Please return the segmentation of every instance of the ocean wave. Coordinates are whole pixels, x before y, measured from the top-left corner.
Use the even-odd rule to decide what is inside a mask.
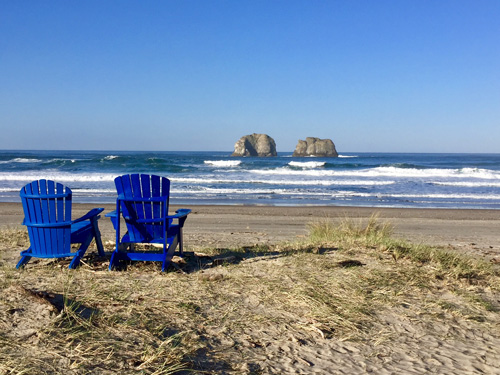
[[[368,173],[386,176],[411,177],[415,177],[419,178],[424,177],[433,177],[456,178],[467,178],[496,179],[500,179],[500,171],[489,170],[485,169],[473,168],[449,169],[439,169],[435,168],[425,169],[408,168],[386,167],[379,167],[366,172]]]
[[[39,159],[29,158],[15,158],[7,161],[0,161],[0,164],[17,163],[38,163],[43,161]]]
[[[247,196],[254,195],[276,195],[299,196],[317,196],[326,197],[337,196],[336,192],[317,191],[313,191],[298,189],[293,189],[271,188],[267,189],[263,188],[259,189],[237,188],[216,188],[203,186],[195,191],[187,191],[184,189],[172,188],[172,194],[175,195],[187,194],[196,192],[199,196],[200,193],[204,194],[219,195]]]
[[[354,155],[340,155],[339,153],[338,158],[358,158],[358,156]]]
[[[95,188],[97,189],[79,188],[73,188],[72,191],[74,193],[87,195],[88,194],[94,195],[101,194],[115,194],[116,196],[116,189],[101,189]]]
[[[263,188],[258,189],[240,188],[218,188],[202,186],[195,191],[177,188],[172,188],[172,194],[178,195],[194,193],[214,196],[219,195],[245,196],[256,195],[274,195],[287,196],[320,197],[332,199],[347,198],[367,198],[387,200],[395,199],[402,200],[447,200],[466,200],[477,201],[479,200],[500,201],[500,194],[460,194],[452,193],[409,194],[373,193],[348,190],[344,191],[307,190],[303,189]]]
[[[317,168],[325,166],[326,162],[302,162],[292,161],[287,164],[293,167],[306,168],[310,169],[311,168]]]
[[[241,161],[239,160],[207,160],[203,163],[206,164],[218,167],[233,167],[237,166],[241,164]]]
[[[393,194],[375,193],[377,194],[369,193],[357,193],[359,196],[383,198],[388,198],[421,199],[459,199],[482,200],[500,200],[500,194],[468,194],[466,193],[462,194],[453,193],[445,194],[447,193],[413,194]]]
[[[53,158],[55,159],[44,160],[42,164],[44,168],[48,167],[49,168],[55,168],[64,167],[64,166],[77,164],[77,162],[81,162],[84,160],[80,159],[71,159],[57,158]]]
[[[119,156],[115,155],[109,155],[105,157],[101,160],[106,161],[113,160],[119,158]]]
[[[358,177],[381,178],[387,177],[396,178],[452,178],[496,179],[500,180],[500,171],[474,168],[450,169],[429,169],[401,168],[390,166],[386,167],[377,167],[368,169],[348,170],[338,170],[330,169],[322,170],[314,169],[294,170],[283,167],[273,169],[262,170],[254,169],[247,172],[260,175],[287,175],[300,176],[298,175],[313,177]]]
[[[20,188],[16,188],[18,187],[14,188],[0,188],[0,193],[13,192],[14,192],[18,193],[20,190]]]
[[[444,186],[465,187],[475,188],[476,187],[492,187],[499,188],[500,186],[500,182],[475,182],[465,181],[455,182],[449,181],[451,182],[445,181],[447,182],[432,182],[432,185]]]
[[[242,183],[247,184],[280,185],[313,186],[382,186],[395,184],[395,181],[391,180],[380,181],[372,180],[295,180],[285,179],[287,180],[255,179],[249,179],[247,180],[239,178],[230,179],[208,178],[178,178],[174,177],[169,179],[174,183],[191,184],[240,184]]]
[[[61,158],[52,158],[54,159],[45,160],[44,163],[48,163],[63,162],[69,161],[74,163],[75,162],[78,160],[79,161],[90,160],[88,159],[79,159]]]
[[[111,174],[93,173],[85,174],[77,173],[73,174],[54,171],[35,171],[28,173],[0,173],[0,181],[25,181],[29,182],[42,179],[51,180],[58,182],[99,182],[114,181],[118,174]]]

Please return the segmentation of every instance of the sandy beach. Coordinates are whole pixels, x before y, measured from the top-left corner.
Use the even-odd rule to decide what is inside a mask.
[[[89,277],[97,279],[100,309],[122,309],[112,315],[133,309],[155,321],[165,318],[164,324],[179,327],[205,346],[190,361],[200,373],[223,374],[354,374],[366,373],[387,374],[500,374],[499,295],[494,282],[449,277],[444,279],[432,269],[393,261],[390,254],[382,252],[379,260],[386,266],[371,274],[375,257],[359,252],[337,253],[335,249],[322,254],[299,254],[295,256],[267,256],[245,259],[233,266],[215,266],[193,272],[170,272],[163,274],[149,270],[142,272],[138,269],[124,272],[108,272],[106,260],[73,273],[76,282],[86,286]],[[220,249],[289,242],[306,239],[308,223],[327,218],[337,221],[347,218],[363,220],[375,214],[394,225],[394,236],[414,242],[441,246],[452,252],[464,252],[494,263],[500,258],[500,212],[493,210],[460,210],[336,207],[204,206],[194,206],[184,228],[186,251],[202,254],[205,249]],[[56,290],[65,273],[53,266],[42,266],[30,272],[13,272],[20,250],[3,246],[2,253],[5,273],[20,279],[4,290],[5,301],[0,300],[0,330],[23,343],[27,352],[39,350],[44,325],[50,326],[58,317],[45,312],[54,304],[31,294],[33,290]],[[332,285],[323,289],[315,287],[313,291],[329,296],[326,305],[341,313],[345,308],[358,309],[349,300],[356,297],[356,289],[346,293],[344,288],[361,280],[362,290],[375,289],[359,301],[368,309],[371,323],[353,331],[356,338],[335,338],[342,332],[342,322],[336,328],[324,322],[336,321],[330,312],[324,317],[305,299],[306,283],[317,279],[321,286]],[[73,359],[90,365],[99,360],[100,366],[121,366],[126,373],[134,367],[124,360],[116,362],[105,355],[98,358],[83,351],[74,358],[62,348],[61,353],[68,356],[65,372]],[[19,228],[23,217],[21,204],[0,203],[0,228]],[[108,303],[102,300],[114,282],[131,289],[143,286],[124,300],[116,302],[112,294]],[[99,223],[104,241],[113,242],[114,232],[109,220],[103,216]],[[353,258],[361,260],[364,267],[352,271],[337,268],[340,261]],[[420,288],[414,276],[428,271],[431,288]],[[97,205],[75,204],[73,217],[78,217]],[[401,278],[402,288],[385,290],[384,283],[394,277]],[[467,295],[473,291],[489,302],[485,310]],[[81,287],[74,291],[75,298],[87,288]],[[115,205],[104,205],[106,212],[112,211]],[[146,303],[155,304],[155,309],[149,309]],[[45,276],[44,269],[55,276]],[[371,279],[378,280],[378,286],[373,285]],[[157,294],[162,296],[159,304]]]
[[[327,218],[338,221],[344,218],[365,219],[375,214],[383,221],[387,221],[394,225],[394,235],[412,242],[451,247],[463,251],[476,253],[489,257],[500,255],[500,211],[494,210],[440,209],[378,208],[323,206],[318,207],[308,206],[299,207],[257,206],[201,205],[185,207],[193,210],[187,220],[184,232],[186,247],[194,249],[209,247],[230,247],[249,246],[257,244],[274,244],[284,241],[293,241],[306,236],[308,223]],[[23,217],[21,203],[0,203],[0,227],[19,227]],[[109,220],[104,217],[99,221],[102,236],[108,240],[114,240],[114,231]],[[73,204],[73,218],[79,217],[98,204]],[[104,214],[115,209],[114,204],[100,205],[105,209]],[[172,212],[181,207],[171,206]]]

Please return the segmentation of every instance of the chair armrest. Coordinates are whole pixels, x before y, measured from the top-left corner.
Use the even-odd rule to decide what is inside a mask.
[[[116,210],[113,211],[106,214],[105,213],[105,217],[106,217],[110,218],[111,222],[112,222],[114,230],[118,229],[117,228],[118,220],[118,215]]]
[[[95,208],[93,209],[83,216],[77,219],[72,221],[72,223],[75,223],[90,219],[91,219],[98,215],[103,211],[104,211],[104,208]]]
[[[178,219],[178,221],[180,228],[182,228],[187,218],[187,216],[191,211],[191,209],[181,209],[177,210],[175,215],[171,215],[167,216],[167,219],[173,220],[174,219]]]
[[[106,216],[104,217],[115,218],[119,215],[117,215],[117,211],[115,210],[110,212],[104,215]]]
[[[191,209],[181,209],[177,210],[175,215],[170,215],[166,217],[169,219],[179,219],[187,216],[191,211]]]

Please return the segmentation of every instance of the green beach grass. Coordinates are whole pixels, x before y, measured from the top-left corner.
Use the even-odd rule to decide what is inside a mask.
[[[486,328],[500,324],[498,300],[500,280],[497,266],[481,259],[459,254],[446,249],[414,244],[392,237],[392,225],[373,217],[368,220],[353,221],[346,219],[337,224],[325,219],[309,224],[309,237],[300,242],[236,249],[204,249],[202,253],[188,250],[186,260],[180,260],[164,274],[157,264],[134,263],[122,272],[107,272],[109,257],[100,259],[90,252],[77,270],[67,270],[68,261],[31,262],[25,270],[14,270],[15,263],[1,260],[0,269],[0,374],[114,374],[118,372],[152,374],[197,373],[266,373],[259,365],[265,351],[280,345],[305,345],[316,340],[333,340],[378,346],[389,342],[398,334],[388,322],[417,319],[429,325],[430,333],[434,322],[445,324],[450,317]],[[0,231],[0,254],[25,249],[29,241],[24,231],[4,229]]]

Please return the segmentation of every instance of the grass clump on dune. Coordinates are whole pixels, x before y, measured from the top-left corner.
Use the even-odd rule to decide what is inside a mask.
[[[402,239],[392,237],[394,226],[388,222],[381,222],[377,215],[373,215],[367,220],[355,220],[347,218],[337,223],[327,219],[314,222],[309,224],[310,235],[309,239],[315,243],[334,244],[341,250],[350,250],[362,248],[374,250],[372,254],[390,253],[394,261],[403,260],[410,260],[418,264],[432,264],[436,269],[437,273],[445,273],[454,277],[473,279],[492,274],[493,270],[491,265],[483,260],[439,247],[422,244],[414,244]]]
[[[337,223],[329,219],[325,219],[313,222],[308,225],[309,229],[309,240],[315,242],[334,243],[343,248],[351,247],[355,245],[370,246],[379,245],[392,240],[393,226],[390,222],[380,222],[378,216],[374,214],[367,220],[346,218]]]

